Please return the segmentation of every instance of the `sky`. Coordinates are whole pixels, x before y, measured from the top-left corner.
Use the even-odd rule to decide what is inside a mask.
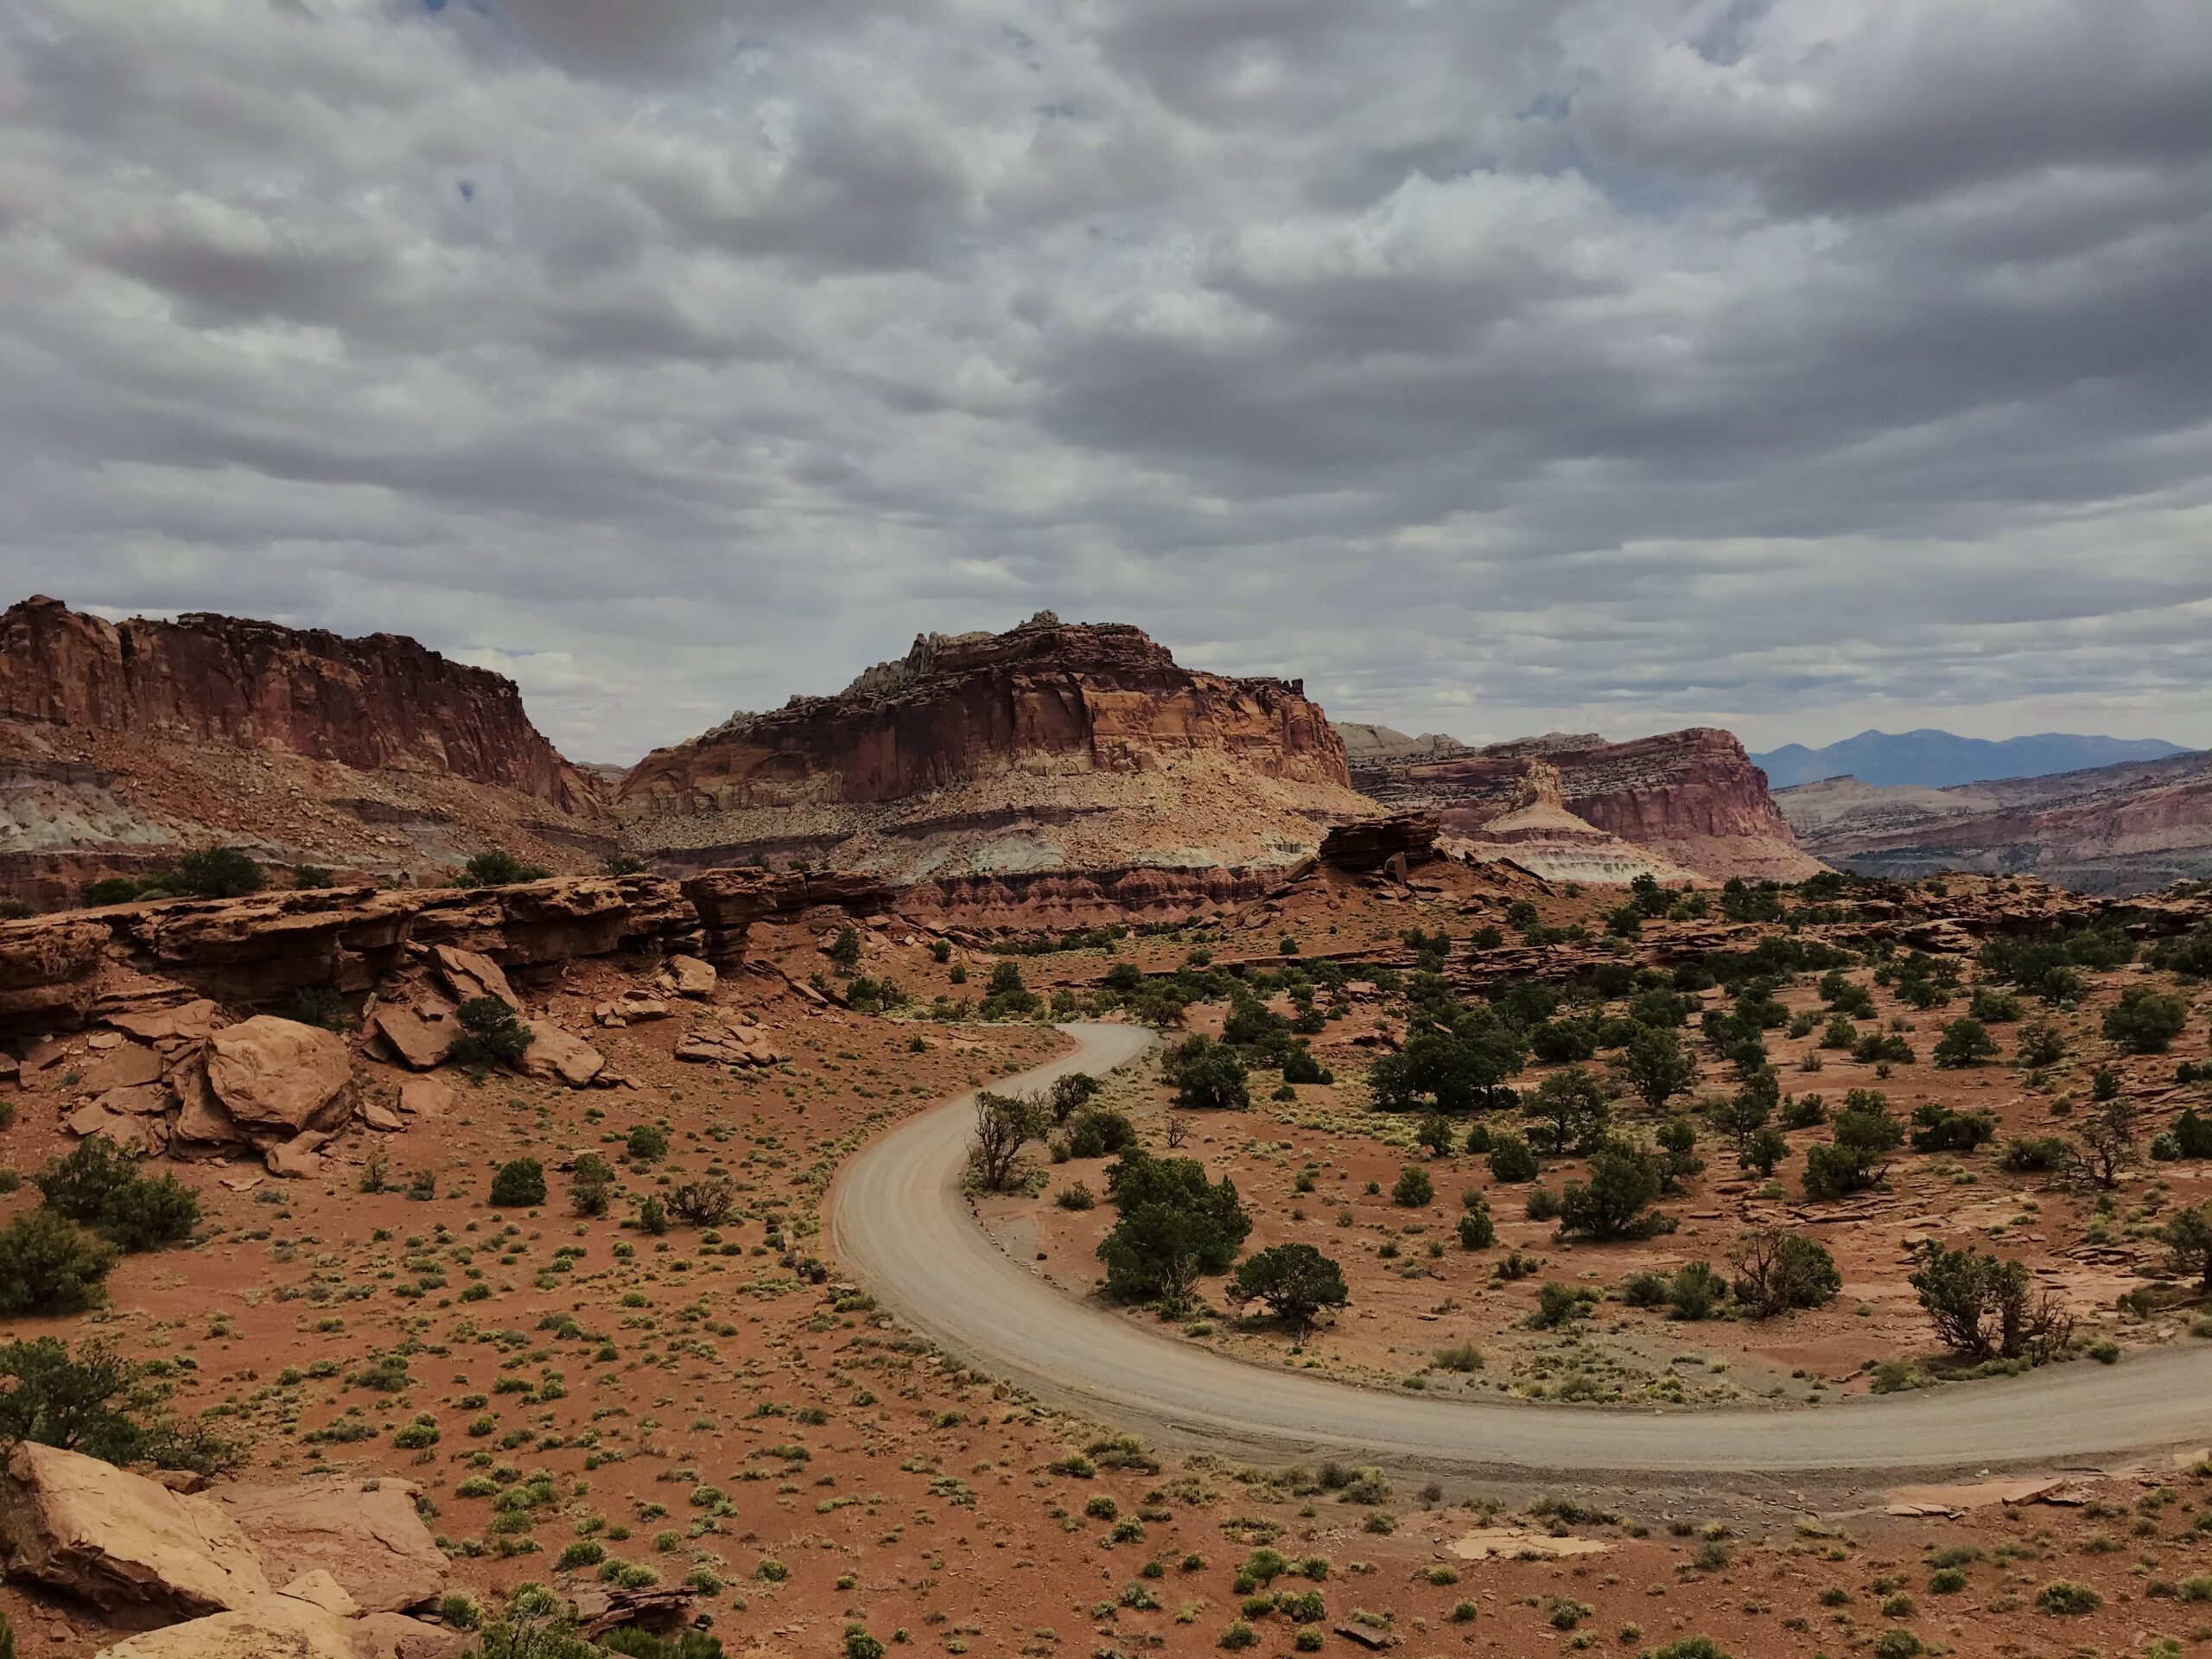
[[[574,758],[620,761],[794,692],[830,692],[923,631],[1007,627],[1037,610],[1141,625],[1193,667],[1300,677],[1332,715],[1485,740],[1560,728],[1621,734],[1726,724],[1756,748],[1929,724],[1982,736],[2063,728],[2212,746],[2212,10],[2202,0],[10,0],[0,22],[0,559],[8,600],[41,591],[112,614],[213,610],[359,632],[395,630],[516,678],[537,722]]]

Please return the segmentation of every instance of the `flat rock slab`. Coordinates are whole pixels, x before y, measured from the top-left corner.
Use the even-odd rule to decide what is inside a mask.
[[[94,1659],[382,1659],[363,1620],[339,1614],[303,1596],[276,1594],[259,1599],[243,1608],[200,1618],[131,1637],[100,1650]]]
[[[93,1092],[156,1084],[162,1078],[164,1068],[162,1056],[150,1046],[130,1042],[112,1049],[86,1071],[81,1086]]]
[[[159,1082],[107,1090],[94,1103],[100,1108],[111,1113],[130,1116],[164,1116],[174,1098],[167,1086]]]
[[[1446,1546],[1449,1553],[1459,1559],[1474,1560],[1498,1559],[1560,1559],[1604,1553],[1611,1547],[1603,1540],[1573,1536],[1556,1536],[1517,1528],[1480,1528],[1455,1538]]]
[[[203,1040],[213,1033],[219,1013],[216,1003],[208,999],[197,999],[173,1007],[120,1013],[110,1016],[109,1024],[149,1042],[161,1043],[175,1039]]]
[[[232,1610],[270,1595],[270,1585],[257,1551],[226,1510],[207,1497],[174,1493],[153,1481],[79,1453],[26,1442],[16,1446],[0,1478],[0,1538],[9,1577],[27,1580],[99,1608],[121,1624],[162,1623]]]
[[[65,1127],[73,1134],[86,1138],[99,1135],[121,1146],[134,1148],[151,1155],[159,1154],[167,1145],[167,1125],[156,1118],[110,1111],[99,1103],[89,1103],[76,1109],[64,1120]]]
[[[372,1013],[367,1029],[400,1064],[416,1071],[428,1071],[442,1063],[459,1027],[441,1007],[425,1010],[404,1005],[381,1004]]]
[[[226,1488],[216,1497],[260,1553],[270,1577],[291,1580],[320,1571],[331,1574],[366,1612],[397,1612],[435,1600],[447,1586],[448,1562],[416,1509],[416,1487],[406,1481],[327,1479],[286,1485],[237,1484]]]
[[[480,953],[442,944],[432,948],[431,958],[440,977],[458,1002],[462,1002],[489,995],[519,1011],[524,1004],[499,965]]]
[[[1904,1516],[1950,1516],[1980,1508],[2038,1502],[2078,1503],[2085,1501],[2085,1495],[2072,1492],[2066,1477],[2044,1478],[1895,1488],[1885,1509],[1887,1515]]]
[[[401,1083],[397,1101],[401,1111],[415,1117],[420,1122],[435,1122],[443,1117],[451,1108],[454,1098],[453,1090],[443,1082],[430,1077],[409,1077]]]

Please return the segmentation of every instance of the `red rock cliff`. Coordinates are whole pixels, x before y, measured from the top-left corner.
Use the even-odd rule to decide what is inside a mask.
[[[1185,670],[1138,628],[1116,625],[1062,625],[1048,613],[1005,633],[921,637],[904,661],[871,668],[837,697],[800,697],[772,714],[738,716],[694,741],[651,753],[622,783],[621,798],[679,813],[810,804],[864,805],[887,803],[1015,767],[1125,773],[1153,772],[1177,755],[1208,750],[1230,758],[1259,777],[1343,786],[1349,780],[1344,744],[1297,681],[1227,677]]]
[[[1558,767],[1565,807],[1589,823],[1710,876],[1800,880],[1822,867],[1800,849],[1767,791],[1765,779],[1732,733],[1700,727],[1611,745],[1589,738],[1547,738],[1506,744],[1434,762],[1362,766],[1355,782],[1363,791],[1394,806],[1427,805],[1439,812],[1448,833],[1469,834],[1508,807],[1533,754]]]
[[[142,737],[274,749],[359,768],[438,773],[514,790],[572,810],[589,796],[586,781],[530,722],[513,682],[489,671],[454,663],[408,638],[383,634],[358,639],[200,613],[170,622],[137,619],[114,624],[41,595],[0,613],[0,719],[131,734]]]

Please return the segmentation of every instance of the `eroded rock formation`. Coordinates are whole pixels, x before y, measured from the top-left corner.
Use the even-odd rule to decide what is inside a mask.
[[[2057,775],[1979,783],[1938,790],[1915,786],[1875,787],[1846,778],[1783,791],[1776,800],[1807,848],[1834,864],[1862,873],[1909,879],[1950,869],[2036,875],[2087,892],[2126,894],[2150,892],[2179,880],[2212,877],[2212,756],[2196,753]]]
[[[1692,729],[1611,745],[1591,736],[1562,734],[1506,744],[1441,760],[1374,764],[1356,769],[1355,782],[1370,797],[1393,808],[1425,807],[1437,814],[1447,835],[1478,839],[1490,823],[1526,805],[1522,791],[1531,760],[1541,760],[1558,771],[1560,806],[1580,821],[1709,878],[1801,880],[1823,868],[1799,847],[1738,739],[1717,728]]]
[[[1538,755],[1527,760],[1525,774],[1508,810],[1483,823],[1472,835],[1452,842],[1452,850],[1476,861],[1508,861],[1549,881],[1624,886],[1646,874],[1665,886],[1689,886],[1700,880],[1694,873],[1653,852],[1598,827],[1566,808],[1560,772],[1554,763]]]
[[[359,639],[207,613],[189,613],[174,621],[134,619],[119,624],[72,611],[59,601],[38,595],[0,613],[0,719],[150,735],[170,741],[265,747],[355,767],[431,772],[509,788],[569,809],[587,786],[529,721],[513,682],[489,671],[454,663],[403,636],[383,634]]]
[[[895,874],[984,874],[1154,863],[1190,867],[1286,862],[1313,849],[1324,821],[1367,810],[1350,789],[1343,743],[1296,680],[1233,678],[1185,669],[1138,628],[1116,625],[1067,625],[1046,613],[1007,632],[923,637],[903,660],[868,670],[836,697],[799,697],[772,714],[739,715],[691,741],[652,753],[623,781],[620,806],[632,838],[680,861],[687,847],[721,861],[806,845],[830,862]]]

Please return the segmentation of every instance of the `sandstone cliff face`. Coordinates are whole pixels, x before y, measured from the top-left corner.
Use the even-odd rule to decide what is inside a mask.
[[[738,716],[696,740],[649,755],[622,783],[618,804],[631,839],[680,865],[805,846],[829,861],[903,876],[989,874],[1160,863],[1192,868],[1286,862],[1313,849],[1326,821],[1370,811],[1350,789],[1343,743],[1298,681],[1227,677],[1185,669],[1135,627],[1064,624],[1045,613],[1007,633],[925,637],[903,660],[869,670],[837,697],[798,698],[773,714]]]
[[[1810,849],[1839,866],[1867,874],[1912,878],[1948,869],[2036,875],[2085,892],[2133,894],[2212,874],[2212,755],[2191,753],[2052,776],[1993,781],[1937,790],[1905,786],[1885,789],[1840,779],[1783,791],[1777,801]]]
[[[1006,633],[919,638],[905,660],[869,669],[838,697],[798,698],[774,714],[739,716],[696,740],[650,754],[622,783],[620,798],[684,811],[820,803],[873,805],[951,785],[980,774],[1020,768],[1139,772],[1159,770],[1177,754],[1200,750],[1228,754],[1261,777],[1343,785],[1349,781],[1343,744],[1297,681],[1234,679],[1179,669],[1169,653],[1134,626],[1060,624],[1047,613]]]
[[[1737,738],[1717,728],[1690,729],[1618,744],[1562,734],[1507,744],[1434,761],[1361,766],[1354,779],[1363,792],[1396,809],[1423,805],[1437,812],[1447,834],[1479,839],[1484,826],[1513,809],[1532,758],[1557,767],[1563,806],[1586,823],[1707,877],[1796,880],[1817,872],[1822,866],[1800,849]]]
[[[113,624],[41,595],[0,613],[0,719],[201,744],[220,743],[278,751],[368,771],[388,769],[438,773],[516,791],[568,810],[581,804],[589,786],[530,722],[512,681],[450,661],[411,639],[388,634],[351,639],[324,632],[195,613],[172,622],[137,619]]]

